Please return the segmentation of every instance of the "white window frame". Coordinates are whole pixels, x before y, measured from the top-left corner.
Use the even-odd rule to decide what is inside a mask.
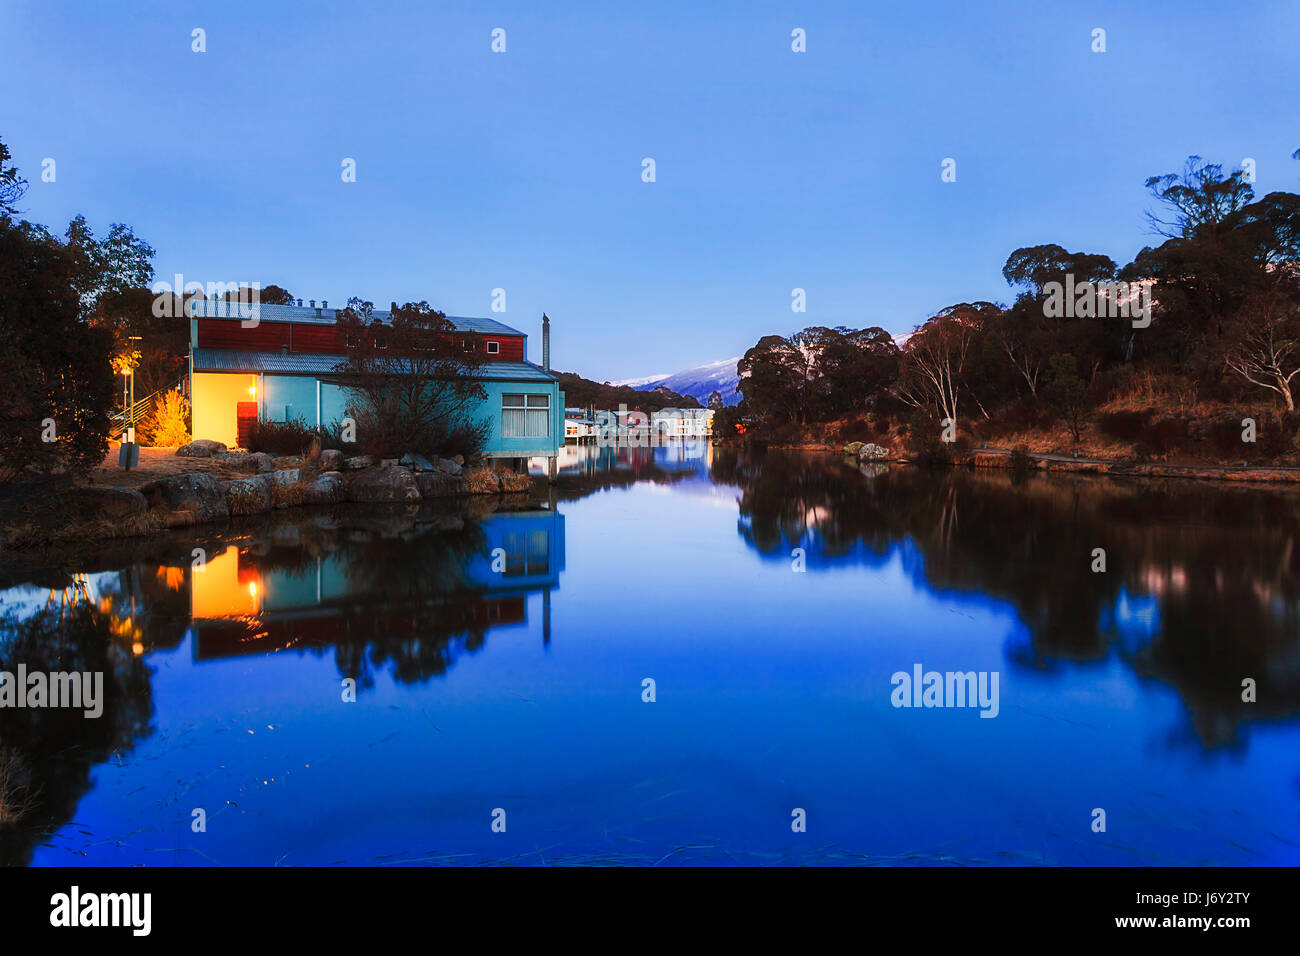
[[[550,437],[550,395],[546,393],[503,393],[502,398],[502,438],[543,438]]]

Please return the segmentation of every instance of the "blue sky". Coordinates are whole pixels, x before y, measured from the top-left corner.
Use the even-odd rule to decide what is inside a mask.
[[[532,358],[540,361],[540,312],[552,316],[554,365],[603,380],[634,377],[740,354],[761,335],[815,325],[880,326],[902,333],[953,301],[1011,298],[999,270],[1012,249],[1049,241],[1126,260],[1147,243],[1145,177],[1177,169],[1190,152],[1233,165],[1250,156],[1258,163],[1257,193],[1299,189],[1300,3],[1260,3],[680,3],[63,3],[4,0],[0,134],[31,183],[25,215],[59,229],[79,212],[98,230],[123,220],[156,247],[159,277],[182,271],[187,280],[276,282],[305,299],[426,300],[452,314],[492,315],[531,334]],[[807,313],[790,311],[794,287],[807,290]],[[492,289],[506,289],[506,314],[491,313]],[[942,160],[956,159],[957,182],[940,182]],[[642,158],[655,158],[657,182],[641,182]],[[43,158],[56,159],[56,182],[39,181]],[[506,30],[506,53],[491,53],[491,30]],[[807,53],[791,52],[793,28],[806,30]],[[357,182],[341,182],[343,158],[356,159]],[[191,52],[193,28],[205,29],[207,53]],[[1107,53],[1090,51],[1096,27],[1106,29]]]

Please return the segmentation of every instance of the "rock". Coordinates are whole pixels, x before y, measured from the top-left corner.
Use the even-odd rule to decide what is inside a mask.
[[[348,458],[344,461],[343,466],[345,470],[356,471],[371,468],[375,463],[373,456],[367,455],[361,455]]]
[[[843,454],[850,456],[857,457],[864,443],[856,441],[845,445],[842,450]]]
[[[322,472],[329,472],[338,471],[342,469],[344,458],[343,453],[336,449],[326,449],[321,452],[319,463],[320,468]]]
[[[415,475],[418,489],[422,498],[430,498],[463,495],[469,494],[469,485],[464,477],[434,472],[420,472]]]
[[[142,513],[148,510],[150,504],[138,490],[122,487],[106,488],[86,487],[78,490],[78,496],[92,518],[119,519]]]
[[[301,469],[296,468],[278,470],[271,472],[265,476],[269,479],[272,485],[277,485],[283,487],[291,486],[297,483],[301,480]]]
[[[382,467],[393,467],[399,465],[399,460],[395,458],[386,458],[379,461],[379,465]]]
[[[465,463],[465,457],[461,454],[457,454],[452,456],[452,460],[457,464],[463,467]]]
[[[212,458],[219,461],[224,465],[241,470],[251,470],[251,454],[243,451],[226,451],[213,454]]]
[[[407,452],[401,459],[399,463],[403,466],[411,468],[417,472],[431,472],[435,470],[434,465],[424,456],[414,453]]]
[[[462,471],[462,466],[453,460],[440,458],[437,467],[439,470],[452,475],[459,475]]]
[[[211,440],[199,439],[188,444],[180,446],[176,451],[176,455],[183,457],[208,458],[227,452],[227,446],[223,443]]]
[[[410,469],[395,465],[368,469],[349,476],[346,482],[346,500],[357,502],[394,502],[417,501],[421,498],[415,475]]]
[[[861,446],[858,455],[860,460],[871,460],[876,461],[885,459],[889,457],[889,450],[873,443],[868,443]]]
[[[247,478],[234,480],[227,484],[225,490],[226,500],[229,513],[233,516],[265,513],[272,509],[271,490],[271,482],[265,474]]]
[[[308,504],[333,504],[343,500],[345,491],[343,476],[336,470],[322,473],[304,486],[304,501]]]
[[[264,473],[271,470],[273,466],[273,458],[267,453],[252,453],[240,451],[228,451],[212,455],[214,459],[220,461],[222,464],[240,471],[256,474]]]
[[[192,473],[158,479],[141,487],[140,492],[148,502],[150,509],[161,513],[169,526],[179,526],[229,518],[229,512],[224,485],[210,474]]]

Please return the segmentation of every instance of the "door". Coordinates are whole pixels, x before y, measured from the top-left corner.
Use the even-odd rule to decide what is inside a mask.
[[[239,447],[248,449],[253,424],[257,421],[258,413],[258,402],[238,402],[237,407],[237,438]]]

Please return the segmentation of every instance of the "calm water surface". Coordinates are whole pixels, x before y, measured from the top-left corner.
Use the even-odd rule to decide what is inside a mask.
[[[0,710],[0,743],[14,779],[39,793],[20,823],[0,826],[0,861],[31,864],[280,865],[519,862],[707,863],[1274,864],[1300,862],[1300,496],[1273,490],[919,471],[897,467],[867,474],[830,456],[754,455],[679,446],[652,450],[567,449],[561,483],[549,500],[288,515],[147,542],[121,542],[85,558],[79,576],[12,568],[4,589],[0,669],[106,670],[108,701],[99,721],[65,711]],[[891,674],[924,670],[998,672],[1000,713],[988,720],[972,708],[894,708]],[[1242,678],[1258,681],[1258,702],[1241,702]],[[1106,549],[1107,573],[1091,573],[1092,549]],[[191,832],[193,809],[207,811],[207,833]],[[807,811],[807,833],[791,832],[793,809]],[[1092,832],[1093,808],[1107,811],[1106,833]],[[493,809],[506,811],[506,833],[491,831]],[[356,703],[341,700],[345,677],[356,680]],[[644,679],[655,681],[656,701],[642,702]]]

